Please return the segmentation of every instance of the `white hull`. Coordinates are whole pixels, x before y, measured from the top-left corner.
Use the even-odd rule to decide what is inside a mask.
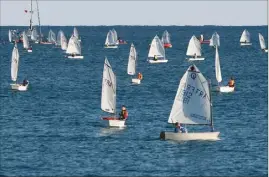
[[[161,59],[155,60],[151,59],[150,58],[149,63],[154,63],[152,64],[159,63],[167,63],[169,61],[166,59]]]
[[[241,46],[245,46],[252,45],[252,43],[240,43]]]
[[[25,91],[28,89],[29,82],[28,80],[28,84],[25,86],[24,86],[21,84],[11,84],[10,83],[11,87],[12,90]]]
[[[267,53],[268,53],[268,49],[264,49],[264,52]]]
[[[132,83],[139,84],[141,83],[141,80],[139,79],[132,79]]]
[[[38,42],[40,41],[35,41],[36,44],[40,43]]]
[[[83,56],[68,56],[68,58],[73,59],[83,59],[85,57]]]
[[[222,92],[227,92],[225,93],[229,92],[233,92],[234,91],[234,87],[224,86],[218,86],[217,89],[217,91]]]
[[[31,50],[27,50],[27,52],[31,53],[33,51]]]
[[[106,46],[103,48],[118,48],[118,46],[116,45],[112,45],[114,46]]]
[[[192,61],[202,61],[206,58],[187,58],[187,60]]]
[[[111,127],[118,127],[122,128],[125,127],[125,120],[108,120],[110,128]]]
[[[219,140],[219,136],[220,132],[208,132],[190,133],[183,133],[165,132],[161,132],[160,137],[161,139],[166,140],[182,141],[199,140]]]

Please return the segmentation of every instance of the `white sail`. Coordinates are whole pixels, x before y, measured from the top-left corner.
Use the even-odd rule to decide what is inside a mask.
[[[262,49],[266,49],[265,41],[263,36],[259,33],[259,40],[261,48]]]
[[[79,34],[76,28],[77,27],[74,27],[73,34],[78,40],[79,38]]]
[[[210,124],[211,116],[211,110],[210,95],[208,82],[196,66],[192,64],[185,73],[180,81],[176,96],[170,114],[168,121],[170,123],[174,123],[178,122],[184,124]]]
[[[33,28],[33,29],[31,33],[31,40],[36,41],[38,37],[38,35],[36,29],[37,28]]]
[[[61,35],[62,31],[60,30],[57,35],[56,44],[56,45],[60,46],[61,44],[61,37],[62,33]]]
[[[170,35],[167,30],[165,31],[164,32],[162,36],[162,42],[165,44],[170,44]]]
[[[195,56],[196,53],[196,56],[201,56],[201,45],[199,40],[193,35],[189,42],[188,47],[186,54],[188,56]]]
[[[10,29],[8,34],[9,38],[9,42],[12,42],[12,33]]]
[[[26,35],[25,31],[23,31],[23,47],[26,49],[30,48],[29,47],[29,41],[27,36]]]
[[[118,38],[117,33],[115,29],[112,29],[113,37],[114,43],[117,43]]]
[[[16,82],[18,73],[19,59],[19,54],[16,42],[15,44],[12,52],[11,65],[11,77],[12,81]]]
[[[113,113],[115,114],[116,112],[116,77],[113,71],[111,66],[106,58],[105,60],[103,72],[102,88],[101,105],[101,109],[106,112]]]
[[[129,55],[128,64],[127,73],[130,75],[134,75],[136,72],[136,65],[137,57],[136,50],[133,44],[131,44],[130,52]]]
[[[115,45],[116,44],[114,40],[114,35],[112,31],[111,30],[107,33],[106,42],[105,40],[105,45]]]
[[[61,32],[61,48],[62,50],[66,50],[67,48],[67,40],[63,32]]]
[[[219,48],[220,44],[220,40],[219,36],[217,32],[215,32],[212,36],[210,40],[210,44],[208,45],[213,46],[218,46]]]
[[[150,47],[150,49],[148,55],[149,59],[150,57],[154,57],[156,55],[158,57],[166,58],[165,57],[165,50],[163,44],[157,35],[156,35],[152,41]]]
[[[70,40],[69,38],[68,46],[66,52],[68,54],[81,54],[81,51],[80,44],[77,38],[73,36],[71,36]]]
[[[218,82],[219,84],[222,80],[222,78],[220,64],[220,60],[218,51],[218,47],[216,46],[215,61],[215,67],[216,79]]]
[[[242,34],[240,40],[240,42],[243,42],[250,43],[250,33],[245,29]]]
[[[50,29],[48,36],[48,42],[52,42],[50,43],[56,42],[56,37],[55,33],[51,30]]]

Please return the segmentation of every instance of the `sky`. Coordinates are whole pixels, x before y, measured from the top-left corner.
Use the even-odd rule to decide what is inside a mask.
[[[105,25],[188,25],[212,25],[235,26],[244,26],[267,25],[267,1],[193,1],[110,1],[73,1],[69,0],[65,1],[47,1],[43,0],[39,2],[39,8],[41,21],[41,25],[62,26],[73,26],[86,25],[90,26]],[[1,14],[0,26],[29,26],[29,13],[25,13],[24,10],[30,10],[30,0],[18,1],[0,0]],[[34,12],[34,17],[33,22],[37,25],[36,1],[33,0]]]

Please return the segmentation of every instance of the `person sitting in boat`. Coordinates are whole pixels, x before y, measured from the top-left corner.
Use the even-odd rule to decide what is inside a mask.
[[[143,79],[143,75],[139,72],[137,77],[140,81],[141,80]]]
[[[122,109],[119,115],[120,115],[119,119],[122,120],[123,120],[127,119],[128,115],[128,113],[126,108],[123,104]]]
[[[75,57],[75,54],[73,53],[70,55],[73,57]]]
[[[28,49],[28,50],[32,50],[32,46],[31,45]]]
[[[22,85],[25,86],[28,84],[28,81],[25,79],[24,78]]]
[[[235,81],[233,77],[232,76],[228,83],[229,88],[230,87],[234,87],[235,85]]]
[[[158,59],[156,55],[155,54],[153,60],[157,61]]]
[[[121,37],[118,37],[118,42],[121,43],[124,41],[119,38]]]
[[[187,129],[182,126],[177,122],[175,124],[175,128],[174,132],[177,133],[187,133]]]
[[[197,58],[197,56],[195,52],[194,54],[194,58]]]

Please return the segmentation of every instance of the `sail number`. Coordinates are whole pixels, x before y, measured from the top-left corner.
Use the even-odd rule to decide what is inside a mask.
[[[199,89],[193,86],[188,84],[186,88],[186,85],[184,88],[186,89],[182,89],[180,93],[179,92],[180,96],[179,100],[182,101],[183,101],[184,104],[188,104],[192,96],[197,96],[202,98],[206,98],[206,93]]]

